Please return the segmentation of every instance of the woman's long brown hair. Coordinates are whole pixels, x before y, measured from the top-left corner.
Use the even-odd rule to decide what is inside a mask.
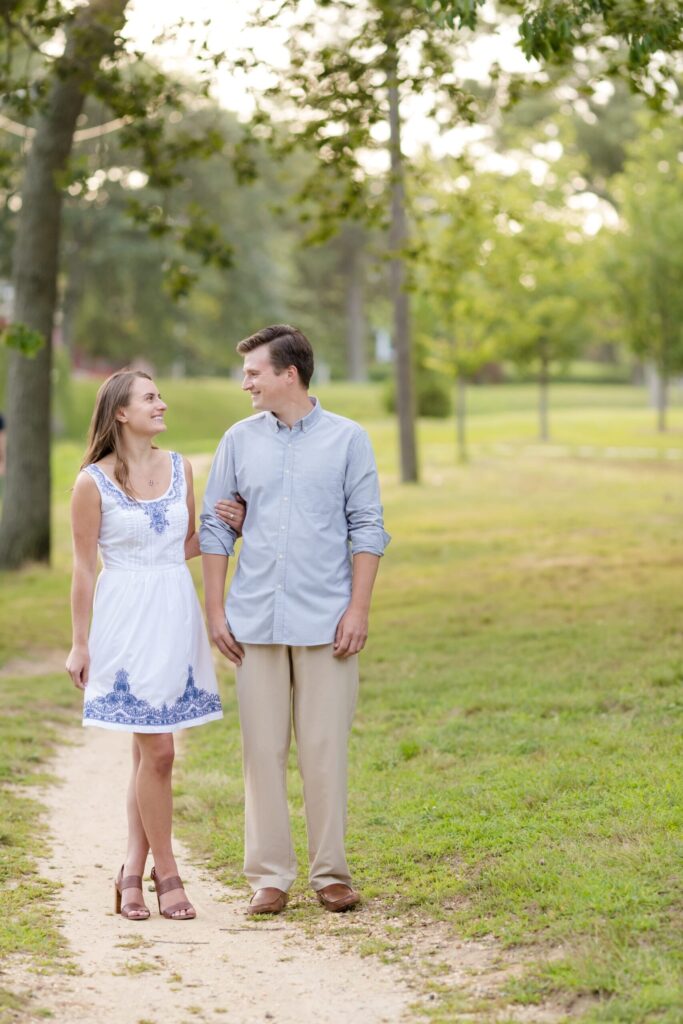
[[[116,372],[104,381],[98,390],[94,409],[89,428],[87,447],[80,469],[99,461],[113,452],[115,457],[114,476],[124,492],[131,498],[136,498],[130,491],[129,469],[121,444],[121,433],[122,425],[116,418],[117,411],[129,405],[131,389],[136,378],[153,379],[144,371],[124,369]]]

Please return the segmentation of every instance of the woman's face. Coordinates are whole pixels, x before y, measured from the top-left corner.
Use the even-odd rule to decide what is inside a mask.
[[[137,377],[134,381],[131,388],[128,405],[118,410],[116,417],[123,424],[134,434],[145,436],[153,436],[167,430],[163,415],[168,407],[162,399],[154,382],[145,378]]]

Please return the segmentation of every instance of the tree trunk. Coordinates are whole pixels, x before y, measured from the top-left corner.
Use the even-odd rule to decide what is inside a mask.
[[[548,406],[549,374],[549,361],[546,352],[542,349],[540,357],[539,386],[539,439],[543,442],[549,441],[550,436],[549,429]]]
[[[363,287],[364,255],[363,251],[364,239],[362,228],[356,224],[347,224],[344,230],[345,269],[346,275],[346,328],[347,350],[347,375],[350,381],[363,382],[367,380],[367,362],[365,345],[366,333]]]
[[[72,251],[63,253],[62,264],[65,283],[60,304],[62,313],[61,332],[62,342],[69,355],[70,362],[74,357],[76,322],[85,291],[86,275],[86,268],[93,241],[91,233],[88,229],[81,231],[80,227],[73,235]]]
[[[468,461],[467,443],[466,434],[466,381],[462,373],[458,373],[456,384],[456,398],[455,402],[457,437],[457,444],[458,458],[459,462],[464,463]]]
[[[398,81],[398,62],[395,44],[390,41],[388,45],[389,70],[388,89],[390,120],[391,196],[390,246],[392,254],[390,265],[390,291],[394,314],[394,346],[396,366],[396,401],[399,424],[401,478],[403,482],[417,482],[418,470],[415,431],[415,403],[410,326],[410,304],[406,284],[405,258],[402,253],[407,241],[407,225],[403,158],[401,150],[401,132]]]
[[[28,154],[22,193],[22,205],[13,260],[13,273],[15,293],[13,320],[41,333],[46,343],[33,359],[13,350],[9,364],[7,407],[7,476],[0,536],[0,566],[13,568],[30,559],[49,561],[50,551],[50,396],[52,353],[51,342],[56,300],[62,197],[57,175],[66,168],[76,124],[84,103],[85,91],[104,55],[112,51],[117,31],[123,26],[127,0],[91,0],[89,5],[78,10],[69,30],[64,54],[57,60],[46,105],[37,123],[33,143]]]
[[[667,421],[668,407],[668,375],[666,369],[659,367],[657,372],[656,391],[657,423],[658,432],[663,433],[667,431],[668,425]]]

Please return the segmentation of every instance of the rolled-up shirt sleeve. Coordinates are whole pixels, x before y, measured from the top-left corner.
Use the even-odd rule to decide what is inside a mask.
[[[206,487],[200,519],[200,549],[202,553],[232,556],[237,535],[215,512],[215,503],[221,499],[234,499],[237,489],[234,464],[233,441],[228,431],[223,437],[215,454]]]
[[[384,530],[382,506],[380,502],[379,483],[375,460],[369,438],[364,430],[360,428],[349,450],[345,482],[346,513],[349,540],[352,554],[366,552],[382,556],[391,539],[389,534]]]

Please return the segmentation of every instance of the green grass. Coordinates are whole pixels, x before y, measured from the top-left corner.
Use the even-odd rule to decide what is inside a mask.
[[[224,431],[235,421],[251,414],[251,403],[236,381],[223,378],[178,380],[162,379],[158,383],[162,395],[169,405],[167,438],[170,445],[182,443],[183,452],[207,451],[213,448]],[[384,416],[380,386],[338,383],[314,389],[322,403],[351,418],[365,420],[377,419]],[[85,437],[99,381],[79,379],[71,382],[69,390],[69,410],[64,416],[64,429],[66,438],[79,442]]]
[[[30,794],[32,787],[47,782],[46,764],[59,739],[59,728],[73,718],[73,700],[71,690],[61,678],[53,677],[2,678],[0,685],[0,890],[3,912],[0,916],[0,959],[12,953],[32,955],[39,963],[53,964],[65,956],[52,901],[60,886],[41,878],[36,868],[35,857],[47,854],[48,848],[36,801]]]
[[[519,385],[509,389],[480,389],[471,422],[474,461],[465,467],[455,466],[451,422],[420,423],[424,483],[418,488],[396,483],[395,425],[380,416],[365,388],[328,394],[327,406],[342,411],[343,401],[365,410],[383,476],[387,524],[393,538],[378,581],[368,652],[363,656],[361,698],[352,736],[348,848],[356,879],[369,903],[395,926],[417,917],[437,918],[459,935],[492,935],[531,964],[524,976],[508,983],[507,999],[525,1004],[585,998],[587,1022],[680,1024],[683,966],[679,886],[682,818],[683,592],[681,588],[683,477],[665,451],[683,451],[683,413],[674,410],[671,434],[659,437],[635,389],[603,386],[557,385],[553,418],[556,458],[540,458],[534,440],[533,387]],[[242,856],[242,790],[235,696],[226,671],[224,721],[189,732],[176,792],[180,828],[226,881],[239,882]],[[68,544],[67,498],[81,446],[70,441],[55,448],[55,557],[52,571],[34,567],[2,580],[3,650],[67,645]],[[17,709],[7,771],[39,774],[53,738],[28,736],[26,687],[1,682],[4,707]],[[292,762],[291,785],[294,827],[302,875],[295,894],[304,897],[306,860],[300,786]],[[197,434],[169,444],[198,452],[224,410],[197,402]],[[58,720],[71,700],[66,682],[41,682],[42,719]],[[455,1021],[466,1004],[436,977],[433,1021]],[[383,955],[392,943],[390,932],[362,937],[362,952]],[[300,897],[291,914],[313,928],[320,915]],[[28,832],[22,857],[30,875],[32,834]],[[639,458],[639,448],[652,446],[662,458]],[[549,962],[541,954],[550,947],[561,952]],[[485,1001],[476,1019],[489,1019]]]
[[[616,384],[593,384],[577,381],[551,385],[551,426],[557,443],[594,443],[603,444],[653,443],[656,437],[654,412],[649,408],[644,388]],[[227,379],[159,380],[159,388],[169,405],[167,442],[171,445],[178,444],[186,452],[211,450],[227,427],[235,421],[251,413],[250,401],[237,382]],[[471,437],[474,444],[518,440],[533,442],[537,432],[536,414],[537,388],[533,383],[520,382],[512,384],[472,386],[467,390]],[[364,423],[386,420],[383,402],[384,385],[336,383],[313,388],[326,408]],[[68,411],[63,414],[65,437],[81,446],[86,434],[98,381],[79,379],[70,383]],[[672,427],[683,433],[683,393],[671,388]],[[672,439],[664,437],[661,445],[667,446]]]
[[[603,997],[585,1018],[592,1021],[680,1021],[683,956],[676,881],[682,849],[683,797],[679,767],[682,753],[683,617],[681,515],[683,484],[679,472],[668,466],[553,463],[519,460],[444,470],[440,482],[416,491],[396,486],[385,489],[387,524],[395,537],[382,567],[351,748],[349,855],[365,897],[387,903],[393,916],[412,910],[450,922],[459,934],[494,935],[504,944],[562,945],[567,954],[515,984],[510,996],[532,1004],[553,992],[567,1000],[591,992]],[[235,704],[228,694],[226,721],[190,739],[181,788],[182,818],[220,871],[234,882],[241,866],[241,790]],[[306,861],[300,787],[292,769],[297,847],[304,874]]]

